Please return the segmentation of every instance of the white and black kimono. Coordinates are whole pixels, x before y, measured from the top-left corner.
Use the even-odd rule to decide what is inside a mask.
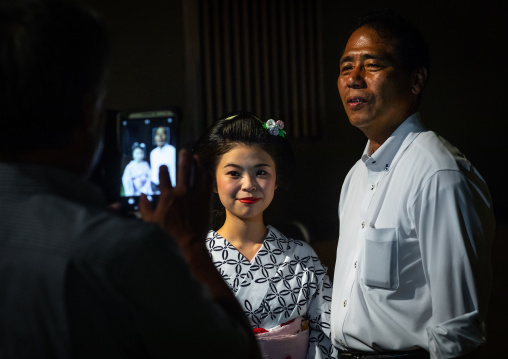
[[[304,242],[288,238],[273,227],[267,225],[268,233],[263,244],[255,256],[250,262],[229,242],[214,231],[209,231],[206,242],[209,253],[216,267],[229,285],[242,306],[253,328],[272,328],[300,316],[308,318],[310,329],[308,358],[337,358],[337,351],[330,342],[330,316],[332,285],[327,274],[327,269],[321,262],[311,246]]]

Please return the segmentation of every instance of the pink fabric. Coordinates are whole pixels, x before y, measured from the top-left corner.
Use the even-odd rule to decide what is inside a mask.
[[[269,330],[265,333],[256,334],[259,346],[261,350],[263,359],[305,359],[307,354],[309,331],[308,329],[302,331],[302,317],[298,317],[293,322],[283,326],[278,326]]]

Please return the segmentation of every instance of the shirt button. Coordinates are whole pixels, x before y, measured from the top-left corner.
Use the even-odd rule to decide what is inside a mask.
[[[372,191],[375,187],[375,184],[371,184],[371,189]]]
[[[354,264],[354,268],[357,268],[357,261],[355,261]]]
[[[362,229],[365,228],[365,222],[362,222],[361,225]]]
[[[344,306],[345,308],[347,304],[347,300],[344,300],[343,304]]]

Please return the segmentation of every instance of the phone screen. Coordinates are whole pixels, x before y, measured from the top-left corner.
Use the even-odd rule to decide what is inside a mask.
[[[119,127],[121,159],[120,200],[123,208],[128,211],[138,211],[139,197],[142,193],[146,194],[149,200],[156,202],[160,194],[159,183],[159,168],[163,165],[167,166],[173,187],[176,183],[178,132],[178,114],[172,110],[159,110],[157,111],[129,112],[119,114]]]

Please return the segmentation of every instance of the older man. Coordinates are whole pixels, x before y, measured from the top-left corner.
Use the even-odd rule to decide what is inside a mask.
[[[384,358],[451,358],[463,356],[485,342],[485,321],[491,286],[490,250],[495,226],[490,195],[486,184],[475,169],[455,147],[422,125],[418,111],[420,98],[429,75],[429,56],[427,46],[418,32],[401,17],[392,12],[378,12],[363,17],[350,36],[340,61],[340,72],[337,83],[342,102],[351,124],[363,131],[368,141],[361,158],[348,173],[343,185],[339,206],[340,228],[332,306],[332,337],[342,352],[341,357]]]

